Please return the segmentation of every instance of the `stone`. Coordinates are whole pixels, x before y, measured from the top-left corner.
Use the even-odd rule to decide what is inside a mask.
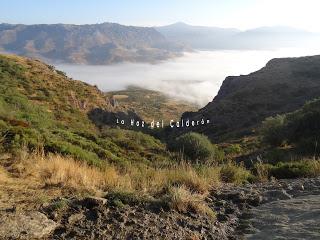
[[[89,208],[95,207],[96,206],[105,205],[107,203],[107,199],[98,197],[88,197],[83,200],[85,206]]]
[[[43,214],[39,212],[35,211],[28,212],[4,213],[0,213],[0,235],[2,239],[40,239],[46,236],[52,232],[57,227],[57,223],[49,219]]]
[[[285,190],[271,190],[266,192],[264,200],[267,202],[275,201],[280,200],[287,200],[292,198],[292,196],[288,194]]]
[[[79,221],[85,217],[84,214],[80,213],[75,214],[71,215],[68,219],[68,223],[70,224],[74,224],[75,222]]]

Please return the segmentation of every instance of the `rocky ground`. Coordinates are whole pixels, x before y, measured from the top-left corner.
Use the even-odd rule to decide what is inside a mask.
[[[2,210],[0,221],[0,239],[32,239],[36,238],[49,239],[242,239],[258,239],[254,237],[260,236],[259,239],[270,239],[267,235],[263,235],[261,225],[265,226],[266,221],[270,220],[268,212],[276,218],[277,211],[271,211],[282,205],[273,206],[274,203],[280,203],[284,206],[290,206],[291,212],[301,209],[301,205],[296,205],[294,201],[300,201],[299,198],[314,196],[319,198],[320,192],[320,178],[308,179],[285,180],[261,184],[249,184],[242,186],[225,186],[219,189],[215,189],[207,200],[210,207],[216,211],[216,219],[191,213],[183,214],[163,208],[158,205],[150,204],[130,204],[116,205],[109,199],[88,197],[80,200],[76,199],[57,199],[50,204],[46,204],[38,211],[21,212],[14,209]],[[309,208],[313,210],[320,210],[315,208]]]

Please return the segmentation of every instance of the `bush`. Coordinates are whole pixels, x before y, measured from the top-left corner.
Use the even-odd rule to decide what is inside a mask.
[[[51,139],[46,142],[44,147],[46,152],[58,153],[67,156],[71,156],[75,158],[76,159],[86,161],[88,164],[97,166],[101,166],[104,164],[100,160],[96,153],[84,150],[84,149],[78,146],[73,145],[67,142],[60,140],[53,140]]]
[[[315,177],[319,175],[320,174],[319,169],[320,163],[319,161],[311,160],[307,161],[287,162],[285,163],[281,162],[271,168],[270,175],[276,178],[281,179],[301,178],[302,177]]]
[[[14,152],[17,150],[21,149],[22,147],[26,147],[32,150],[34,150],[40,147],[41,145],[41,141],[42,137],[38,131],[34,129],[31,129],[18,126],[19,127],[9,127],[1,129],[0,130],[0,138],[2,142],[2,145],[6,151],[10,151]],[[6,125],[1,125],[4,126]]]
[[[227,146],[223,149],[227,156],[228,155],[235,155],[239,154],[243,152],[243,150],[240,144],[231,144]]]
[[[274,177],[278,179],[289,179],[293,178],[312,177],[316,177],[320,175],[320,160],[315,160],[306,159],[304,160],[289,162],[280,162],[275,165],[268,164],[262,163],[257,163],[253,170],[254,174],[257,176],[258,180],[262,180],[262,181],[266,180],[271,177]]]
[[[319,148],[320,136],[320,99],[315,99],[317,100],[307,102],[304,106],[298,110],[284,115],[279,115],[275,117],[268,118],[264,121],[260,130],[260,133],[265,143],[266,143],[272,146],[279,146],[284,143],[288,143],[289,145],[293,146],[297,153],[306,156],[319,156],[320,154]]]
[[[221,160],[223,157],[223,152],[219,150],[217,146],[212,144],[208,138],[204,135],[192,132],[183,135],[175,139],[175,141],[171,144],[170,148],[175,151],[178,151],[182,153],[192,161],[198,163],[198,161],[203,162],[207,160]]]
[[[262,135],[263,142],[272,146],[280,146],[284,141],[285,137],[284,126],[285,120],[285,116],[283,115],[278,115],[276,116],[267,118],[264,122],[263,120],[262,126],[260,130],[260,134]]]
[[[249,181],[252,177],[251,173],[242,166],[239,166],[232,163],[229,163],[222,166],[220,171],[221,179],[225,182],[230,183],[241,184]]]

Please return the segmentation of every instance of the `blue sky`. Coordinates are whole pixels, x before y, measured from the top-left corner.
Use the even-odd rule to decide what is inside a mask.
[[[151,26],[168,24],[180,21],[195,25],[217,26],[224,27],[234,27],[242,29],[246,29],[260,26],[285,25],[307,29],[313,31],[320,31],[320,18],[318,13],[320,5],[318,0],[210,0],[101,0],[11,0],[1,2],[0,15],[0,22],[32,24],[41,23],[68,23],[81,24],[90,23],[113,22],[129,25]]]

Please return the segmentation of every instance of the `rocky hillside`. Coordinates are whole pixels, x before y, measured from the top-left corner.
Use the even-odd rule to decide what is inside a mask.
[[[311,100],[320,96],[320,56],[313,56],[309,57],[274,59],[267,63],[265,67],[258,71],[248,75],[227,77],[224,81],[216,97],[206,106],[197,112],[184,114],[184,118],[188,117],[197,119],[204,116],[211,119],[213,124],[199,127],[197,131],[202,132],[208,135],[213,139],[220,141],[226,138],[230,138],[250,134],[255,127],[263,120],[267,117],[295,110],[301,107],[306,101]]]
[[[166,40],[164,36],[152,28],[125,26],[113,23],[101,23],[103,24],[83,25],[73,25],[59,24],[47,25],[43,24],[39,25],[22,25],[0,24],[0,51],[12,53],[57,62],[84,64],[109,64],[123,61],[142,62],[152,62],[166,59],[180,55],[183,48],[181,45],[172,43]]]

